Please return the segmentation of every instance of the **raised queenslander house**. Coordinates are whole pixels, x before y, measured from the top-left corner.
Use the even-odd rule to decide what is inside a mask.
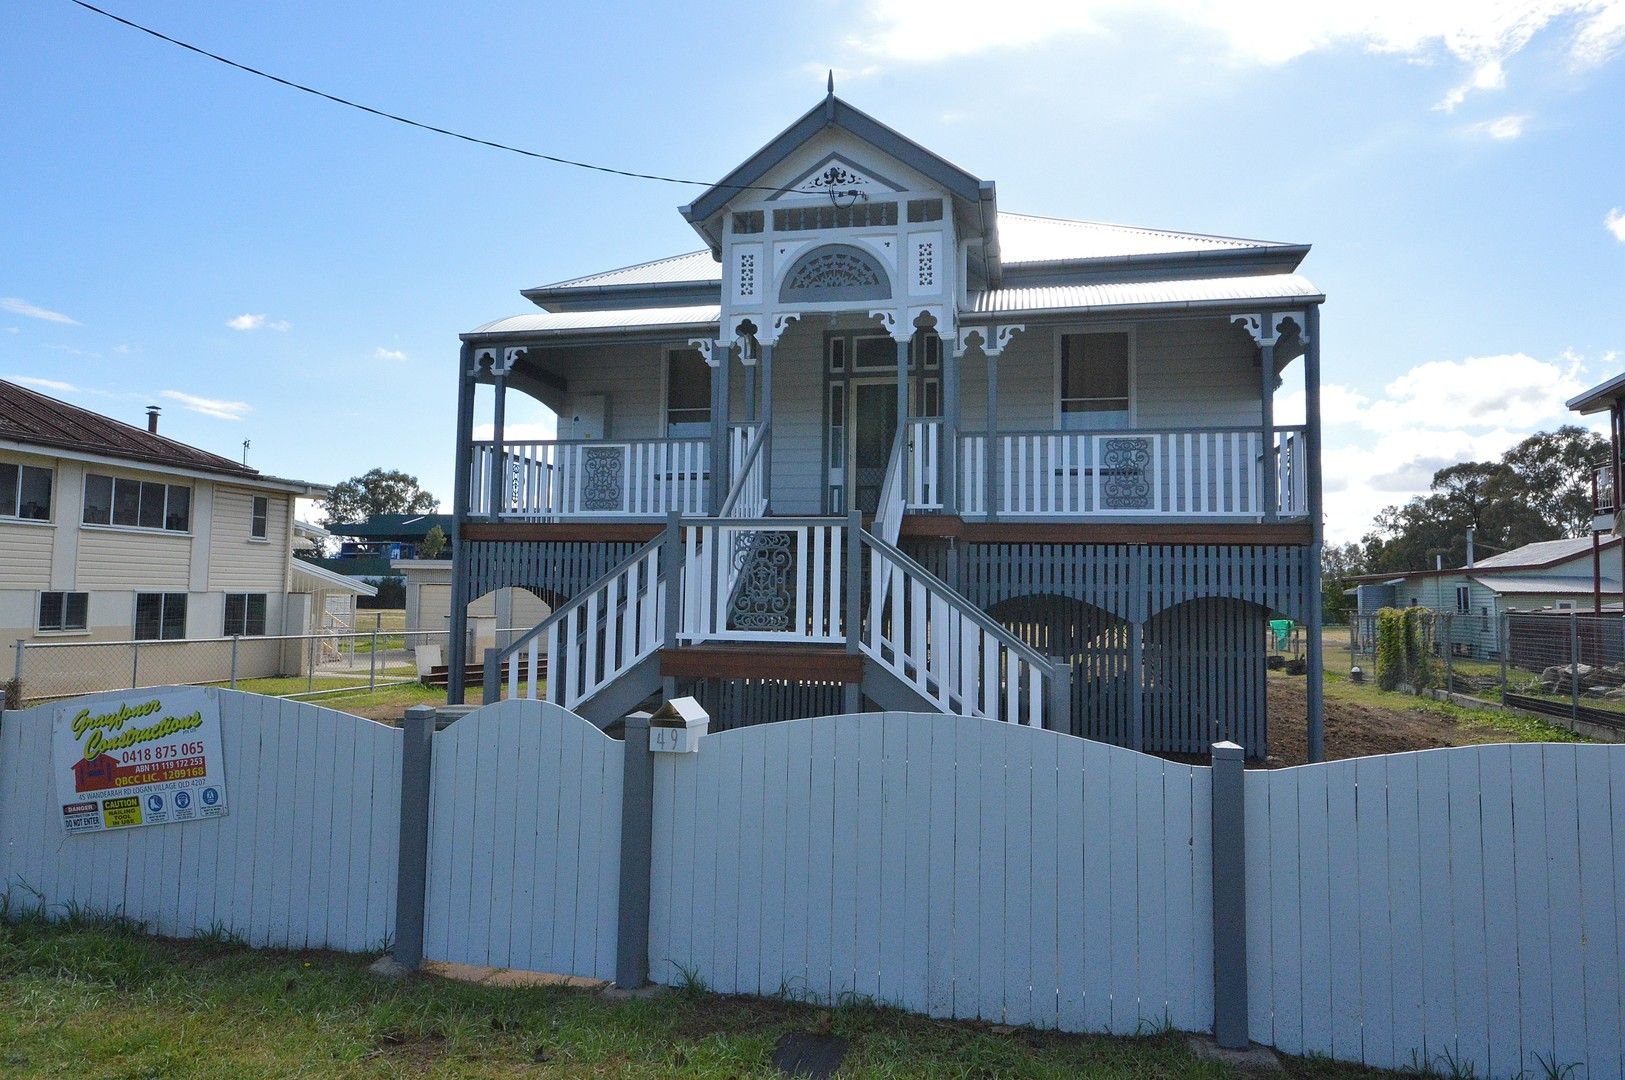
[[[489,323],[462,336],[451,642],[464,650],[467,602],[504,586],[535,591],[554,613],[497,652],[510,693],[544,695],[604,725],[659,692],[692,692],[726,725],[875,707],[983,715],[1161,752],[1196,752],[1225,737],[1262,756],[1266,746],[1265,619],[1276,611],[1308,623],[1311,755],[1319,756],[1319,291],[1296,272],[1308,246],[1001,213],[993,183],[973,176],[836,97],[831,94],[681,212],[704,242],[695,252],[523,291],[539,310]],[[525,442],[504,437],[506,397],[517,390],[559,414],[561,439]],[[1284,368],[1302,358],[1308,426],[1277,425],[1272,402]],[[491,387],[493,439],[474,439],[476,387]],[[452,656],[454,702],[464,664],[488,658]]]

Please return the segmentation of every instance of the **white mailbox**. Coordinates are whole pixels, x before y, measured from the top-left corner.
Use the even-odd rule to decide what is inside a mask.
[[[649,743],[651,752],[675,753],[692,753],[698,751],[700,739],[708,732],[709,715],[693,697],[681,697],[665,702],[650,718]]]

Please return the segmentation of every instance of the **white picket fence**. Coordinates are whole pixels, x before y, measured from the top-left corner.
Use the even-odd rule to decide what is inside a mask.
[[[73,909],[125,915],[166,936],[184,937],[221,929],[259,946],[370,951],[380,949],[394,930],[402,737],[401,730],[351,715],[283,699],[212,688],[202,691],[218,699],[228,812],[218,818],[70,836],[64,830],[52,762],[52,725],[58,705],[6,712],[0,720],[0,888],[15,910],[41,902],[54,914]],[[75,699],[87,703],[111,695]]]
[[[424,952],[431,959],[493,967],[565,973],[609,980],[615,975],[624,744],[550,702],[506,701],[469,714],[433,736],[429,842]]]

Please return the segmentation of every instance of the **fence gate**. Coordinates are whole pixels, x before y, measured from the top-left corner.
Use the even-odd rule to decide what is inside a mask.
[[[471,713],[433,736],[424,945],[426,958],[475,965],[569,974],[608,980],[615,974],[624,746],[566,709],[545,701],[509,700]]]

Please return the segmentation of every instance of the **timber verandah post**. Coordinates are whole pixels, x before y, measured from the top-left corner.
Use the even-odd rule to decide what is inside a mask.
[[[1320,313],[1318,305],[1309,305],[1302,328],[1305,338],[1305,464],[1307,468],[1307,499],[1311,530],[1311,541],[1306,556],[1305,578],[1306,608],[1304,621],[1306,625],[1307,759],[1311,764],[1325,760],[1324,725],[1323,588],[1321,562],[1324,545],[1321,416]]]
[[[1249,1044],[1249,995],[1247,961],[1247,921],[1244,751],[1240,745],[1225,740],[1211,746],[1211,857],[1214,1040],[1224,1049],[1246,1049]]]
[[[473,346],[465,343],[460,350],[452,525],[452,551],[453,555],[451,608],[447,649],[448,673],[447,698],[448,704],[461,704],[464,699],[466,664],[466,633],[468,593],[469,557],[463,533],[471,502],[472,435],[475,379]]]

